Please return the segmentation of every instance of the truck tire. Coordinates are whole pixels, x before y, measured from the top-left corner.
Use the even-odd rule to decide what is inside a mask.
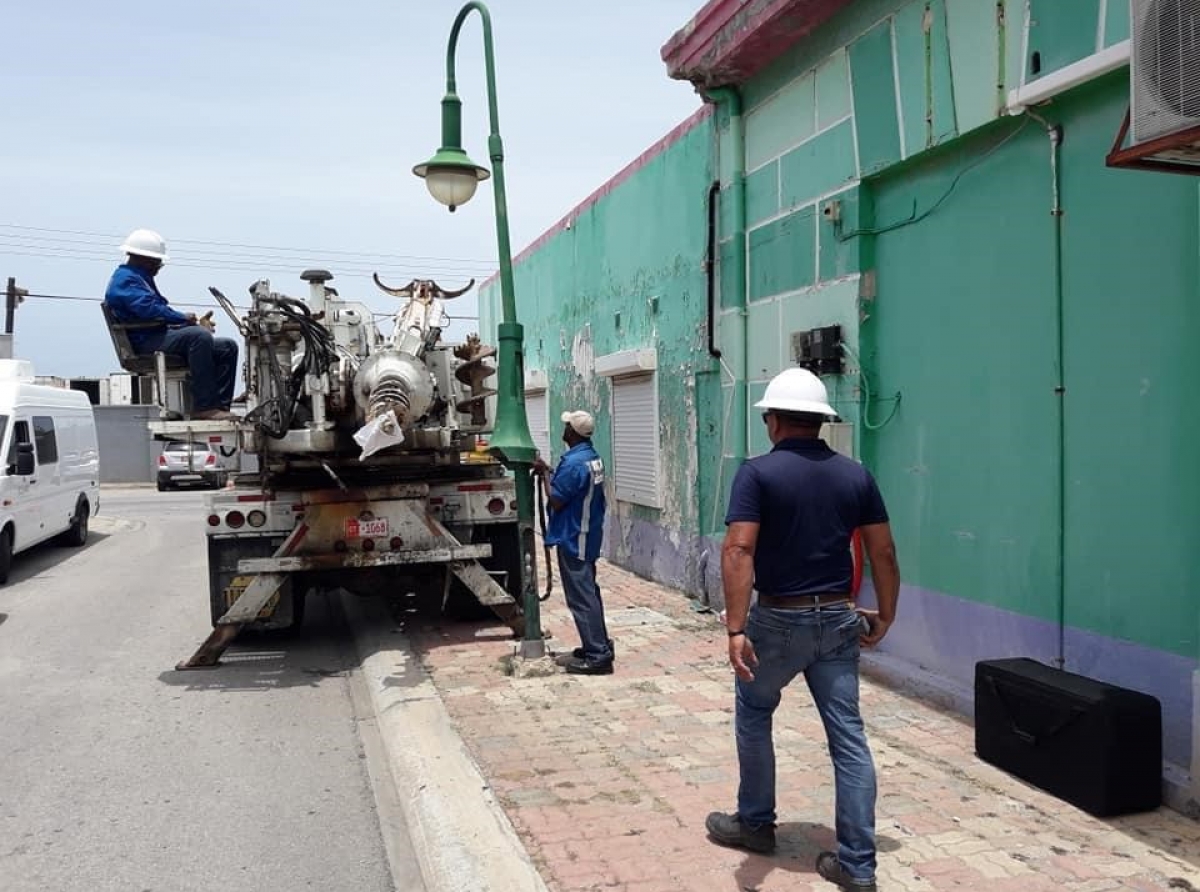
[[[89,532],[90,504],[86,498],[81,497],[77,503],[70,527],[57,537],[58,544],[70,547],[81,547],[86,544]]]
[[[11,527],[7,527],[0,532],[0,585],[7,583],[11,569],[13,553],[13,531]]]

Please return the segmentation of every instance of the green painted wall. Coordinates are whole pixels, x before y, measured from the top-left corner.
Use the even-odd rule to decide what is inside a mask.
[[[1200,418],[1192,409],[1194,384],[1200,380],[1200,353],[1194,346],[1200,327],[1200,232],[1195,181],[1190,178],[1109,170],[1100,163],[1126,106],[1127,78],[1122,72],[1063,101],[1057,110],[1068,128],[1063,150],[1066,418],[1067,459],[1067,624],[1190,656],[1200,652],[1196,620],[1200,615],[1194,593],[1200,562],[1194,544],[1200,524],[1200,468],[1190,447],[1200,436]]]
[[[1056,575],[1056,422],[1052,223],[1049,208],[1046,137],[1035,127],[1029,127],[927,220],[877,236],[878,295],[872,320],[863,330],[866,363],[881,392],[902,392],[901,407],[890,424],[865,437],[864,452],[888,500],[907,583],[1054,620],[1057,615],[1053,598],[1045,596]],[[892,226],[909,218],[915,204],[923,212],[945,195],[958,171],[1011,133],[1013,125],[958,143],[946,151],[872,184],[879,228]],[[872,406],[872,422],[882,421],[888,406]]]
[[[720,437],[698,436],[719,424],[719,410],[710,398],[698,405],[696,388],[705,389],[704,376],[716,377],[716,364],[706,356],[705,279],[702,263],[705,251],[707,190],[715,175],[712,124],[705,118],[601,198],[572,214],[570,229],[560,228],[514,269],[518,315],[526,330],[526,367],[548,373],[551,419],[568,407],[583,406],[595,409],[598,425],[594,442],[611,467],[610,381],[594,374],[594,358],[639,347],[657,350],[659,405],[666,407],[660,429],[662,510],[618,502],[606,548],[619,560],[638,545],[631,538],[641,522],[658,527],[668,541],[696,535],[699,528],[698,467],[713,468],[719,463]],[[481,330],[494,333],[499,314],[499,285],[493,280],[480,292]],[[664,209],[672,211],[673,225],[646,225],[646,221],[663,219]]]
[[[1190,545],[1200,524],[1200,469],[1184,445],[1200,433],[1200,421],[1187,408],[1190,383],[1200,379],[1200,355],[1190,345],[1200,325],[1200,234],[1196,185],[1185,178],[1108,170],[1102,160],[1126,103],[1125,77],[1120,73],[1054,104],[1054,116],[1066,130],[1061,160],[1063,215],[1064,451],[1059,459],[1055,268],[1048,139],[1041,127],[1027,126],[995,153],[929,218],[878,236],[876,250],[879,291],[873,319],[863,332],[873,373],[904,396],[895,420],[869,438],[867,450],[890,504],[909,583],[1056,622],[1059,572],[1064,572],[1066,625],[1190,657],[1200,649],[1191,583],[1200,572],[1200,559]],[[929,208],[947,193],[955,176],[1019,125],[1008,124],[872,183],[880,227],[906,217],[912,207]],[[1065,490],[1063,544],[1059,545],[1059,485]]]

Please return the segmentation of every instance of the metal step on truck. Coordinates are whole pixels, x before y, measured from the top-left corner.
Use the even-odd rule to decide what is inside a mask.
[[[213,632],[180,669],[213,667],[241,628],[282,629],[302,622],[306,595],[315,590],[340,588],[356,594],[398,596],[415,591],[440,593],[444,608],[457,611],[489,609],[518,634],[522,628],[521,586],[535,585],[532,549],[522,545],[514,482],[503,466],[479,447],[490,428],[488,379],[495,374],[494,350],[472,336],[459,345],[441,342],[447,317],[443,303],[469,290],[445,291],[432,280],[415,280],[398,289],[375,283],[402,302],[385,334],[366,305],[342,299],[324,270],[308,270],[300,277],[309,285],[306,300],[276,293],[264,279],[251,286],[251,307],[243,316],[217,289],[210,289],[245,340],[245,413],[235,422],[193,421],[186,417],[184,371],[155,362],[163,416],[149,425],[154,438],[215,444],[256,459],[256,470],[233,473],[230,486],[207,496],[201,519],[208,546],[208,596]]]

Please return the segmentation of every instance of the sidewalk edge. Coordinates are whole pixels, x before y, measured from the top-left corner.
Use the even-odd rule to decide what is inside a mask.
[[[374,709],[388,764],[428,892],[548,892],[545,885],[502,808],[456,731],[433,683],[410,650],[407,638],[386,617],[381,601],[342,594],[342,606],[354,635],[362,672]]]

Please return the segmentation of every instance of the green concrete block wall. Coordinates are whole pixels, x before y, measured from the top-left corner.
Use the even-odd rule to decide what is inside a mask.
[[[1026,72],[1027,81],[1063,68],[1096,52],[1101,0],[1029,0],[1029,21]],[[1039,56],[1040,72],[1032,71],[1032,60],[1035,53]]]
[[[783,292],[796,290],[815,283],[816,274],[816,214],[814,206],[810,206],[749,232],[749,300],[756,300]]]
[[[853,121],[846,119],[779,158],[780,208],[787,209],[798,207],[811,201],[824,194],[843,187],[856,181],[855,146]]]
[[[945,15],[953,76],[953,95],[957,128],[964,133],[988,123],[1003,113],[1005,93],[1003,86],[1004,62],[1001,49],[997,4],[992,0],[945,0]],[[1071,6],[1077,0],[1051,0],[1065,6]]]
[[[594,357],[629,349],[652,347],[657,353],[659,401],[674,408],[660,429],[661,488],[664,506],[661,510],[622,503],[613,508],[622,521],[645,520],[670,530],[696,534],[701,526],[697,496],[698,467],[719,468],[721,437],[698,437],[698,431],[719,429],[722,422],[718,401],[697,402],[696,392],[704,375],[712,377],[716,364],[707,356],[705,315],[706,281],[701,262],[705,252],[707,191],[716,174],[713,124],[701,119],[694,127],[601,198],[572,214],[572,228],[555,231],[528,257],[515,264],[515,285],[518,315],[526,330],[526,369],[540,369],[548,373],[551,417],[572,405],[595,407],[598,425],[594,443],[611,465],[610,382],[594,374]],[[494,334],[499,304],[498,284],[493,281],[480,292],[481,330]],[[647,227],[641,222],[661,216],[664,207],[674,209],[679,225]],[[632,544],[620,538],[611,543],[618,555]]]
[[[864,176],[878,172],[901,160],[900,135],[894,70],[891,20],[887,20],[874,28],[851,45],[849,51],[852,73],[854,106],[856,110],[856,121],[859,167]]]
[[[1108,47],[1127,39],[1130,37],[1130,8],[1128,3],[1121,0],[1107,0],[1106,7],[1106,16],[1104,26],[1104,46]]]
[[[816,77],[814,72],[809,72],[791,83],[746,114],[746,161],[748,169],[753,170],[791,147],[813,135],[817,128],[817,116]],[[833,99],[832,87],[827,76],[823,85],[827,89],[823,104],[827,108]],[[841,117],[850,113],[847,106]]]

